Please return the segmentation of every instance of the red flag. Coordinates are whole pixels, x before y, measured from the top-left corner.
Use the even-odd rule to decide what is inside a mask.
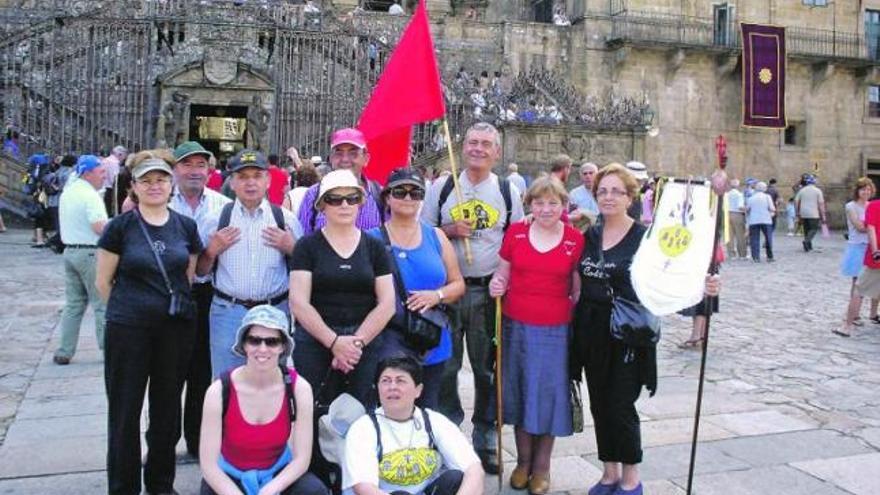
[[[424,0],[420,0],[419,5],[380,77],[368,103],[361,115],[358,127],[366,136],[370,160],[364,172],[369,178],[384,184],[391,171],[408,165],[411,128],[415,124],[442,118],[445,110],[437,65]]]

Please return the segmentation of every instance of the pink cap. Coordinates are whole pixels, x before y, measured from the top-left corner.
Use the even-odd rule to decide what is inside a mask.
[[[341,129],[334,132],[331,137],[331,149],[341,144],[350,144],[362,149],[366,147],[366,140],[363,134],[360,130],[353,128],[344,128],[346,129]]]

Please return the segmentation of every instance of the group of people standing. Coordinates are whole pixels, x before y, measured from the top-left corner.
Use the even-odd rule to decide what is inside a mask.
[[[172,150],[142,150],[130,160],[132,208],[108,221],[95,204],[103,165],[86,155],[77,163],[77,185],[64,193],[83,221],[61,233],[83,265],[94,263],[94,291],[90,293],[88,272],[67,274],[84,287],[68,291],[68,305],[84,310],[83,294],[105,312],[106,330],[97,335],[105,353],[105,380],[109,406],[108,475],[110,494],[141,492],[140,410],[148,393],[149,421],[143,479],[148,493],[174,493],[174,448],[182,432],[189,452],[200,459],[204,478],[202,493],[322,494],[333,488],[360,493],[473,493],[481,491],[483,476],[499,472],[493,392],[495,366],[503,367],[503,421],[516,429],[517,464],[509,484],[538,495],[550,492],[550,460],[555,437],[573,434],[569,382],[586,377],[603,474],[589,495],[643,493],[637,467],[642,457],[636,401],[643,387],[657,390],[656,355],[653,348],[630,348],[610,335],[611,293],[636,299],[628,269],[646,228],[626,213],[639,196],[640,183],[631,170],[616,164],[583,168],[585,188],[576,195],[592,199],[601,221],[582,234],[568,222],[570,197],[561,181],[550,176],[534,181],[525,192],[491,172],[501,157],[500,133],[490,124],[477,123],[464,134],[462,173],[437,179],[430,186],[415,170],[397,169],[382,187],[362,176],[370,155],[363,135],[354,128],[333,132],[329,159],[332,170],[302,194],[297,215],[266,200],[272,178],[267,159],[259,152],[243,149],[229,164],[232,200],[206,187],[211,153],[192,141]],[[351,425],[338,471],[317,446],[317,418],[342,393],[348,393],[364,406],[368,414]],[[438,308],[449,316],[437,344],[426,350],[407,339],[410,318]],[[458,428],[465,417],[457,382],[465,348],[473,371],[475,394],[470,444]],[[503,299],[503,362],[494,363],[493,338],[497,297]],[[709,277],[706,292],[717,295],[719,280]]]

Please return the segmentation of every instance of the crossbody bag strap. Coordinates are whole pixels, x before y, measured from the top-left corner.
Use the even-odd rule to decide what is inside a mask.
[[[397,262],[397,258],[394,254],[388,231],[384,224],[380,226],[380,230],[385,243],[388,254],[391,259],[392,268],[395,287],[402,304],[405,306],[407,298],[407,293],[399,267]]]
[[[135,216],[137,217],[140,228],[153,254],[165,283],[166,288],[171,296],[174,292],[170,280],[167,274],[163,263],[148,232],[145,223],[140,214],[139,211],[135,210]],[[169,216],[171,213],[169,210]]]

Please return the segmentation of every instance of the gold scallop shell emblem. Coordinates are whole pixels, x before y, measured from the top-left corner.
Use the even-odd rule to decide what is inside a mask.
[[[769,84],[773,79],[773,75],[771,69],[764,67],[759,72],[758,77],[761,83],[765,84]]]

